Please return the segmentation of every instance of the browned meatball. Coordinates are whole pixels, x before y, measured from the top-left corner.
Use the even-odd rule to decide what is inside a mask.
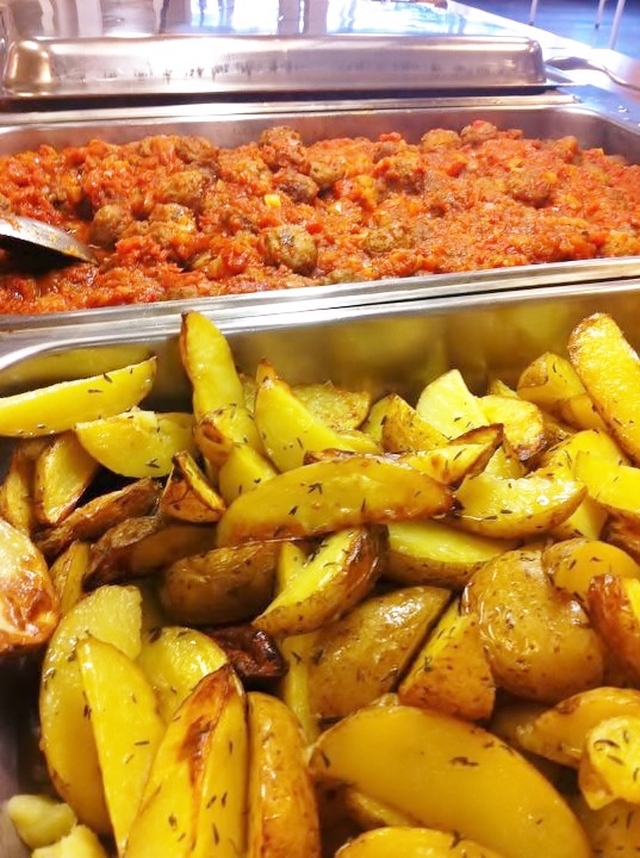
[[[283,265],[300,274],[311,274],[317,265],[317,247],[313,238],[303,226],[288,224],[264,230],[264,242],[265,258],[268,264],[275,266]]]
[[[123,206],[116,204],[105,204],[95,212],[90,233],[90,239],[92,243],[106,249],[112,249],[132,220],[131,213]]]

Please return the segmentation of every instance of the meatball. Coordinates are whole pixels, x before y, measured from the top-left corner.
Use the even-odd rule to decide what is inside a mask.
[[[123,206],[116,204],[105,204],[95,212],[90,232],[90,239],[93,244],[111,250],[132,221],[131,213]]]
[[[318,253],[316,244],[313,238],[303,226],[288,224],[267,229],[264,234],[264,244],[265,258],[268,264],[275,266],[283,265],[297,273],[305,275],[311,274],[316,266]]]

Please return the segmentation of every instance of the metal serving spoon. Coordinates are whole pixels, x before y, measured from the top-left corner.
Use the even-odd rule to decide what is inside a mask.
[[[35,248],[44,249],[72,259],[96,263],[96,259],[90,248],[72,236],[62,229],[31,218],[4,214],[0,216],[0,246],[9,250]]]

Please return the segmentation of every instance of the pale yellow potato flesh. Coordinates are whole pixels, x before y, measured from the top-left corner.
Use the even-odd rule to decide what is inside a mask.
[[[614,545],[597,539],[573,538],[553,543],[545,548],[542,555],[542,562],[555,585],[575,596],[584,604],[587,600],[588,589],[593,577],[605,574],[614,574],[624,577],[640,578],[640,565],[626,552]]]
[[[561,796],[535,768],[509,746],[480,727],[436,712],[398,705],[363,708],[322,734],[313,747],[310,763],[312,771],[320,781],[347,783],[379,800],[409,814],[423,825],[457,833],[511,858],[591,858],[590,847],[577,820]]]
[[[118,854],[124,855],[129,831],[138,810],[142,794],[155,754],[164,731],[164,722],[160,716],[153,688],[142,671],[131,658],[112,644],[90,637],[77,642],[76,653],[98,756],[104,791]]]
[[[640,780],[637,775],[640,770],[640,715],[625,714],[609,718],[594,725],[586,735],[583,752],[579,762],[578,781],[582,794],[590,808],[597,809],[619,799],[635,804],[640,804]]]
[[[58,434],[37,459],[34,477],[34,508],[39,523],[45,525],[55,525],[72,510],[90,484],[98,469],[98,463],[92,455],[84,449],[77,437],[72,431]]]
[[[41,847],[33,851],[32,858],[109,858],[108,853],[95,833],[87,825],[78,824],[72,828],[70,832],[58,841],[48,846]]]
[[[4,808],[9,818],[16,828],[21,840],[31,849],[50,845],[68,834],[77,821],[74,811],[68,804],[44,794],[35,794],[26,793],[12,795],[6,802]]]
[[[78,422],[74,428],[75,433],[85,450],[99,463],[115,473],[133,478],[166,476],[171,470],[175,454],[185,451],[195,454],[195,444],[193,438],[193,416],[187,413],[177,412],[160,413],[153,411],[135,409],[128,412],[98,420]]]
[[[0,398],[0,435],[16,437],[39,436],[62,432],[71,429],[79,422],[100,419],[128,410],[137,405],[150,392],[155,378],[157,361],[154,356],[144,361],[107,372],[101,375],[58,383],[22,393]]]

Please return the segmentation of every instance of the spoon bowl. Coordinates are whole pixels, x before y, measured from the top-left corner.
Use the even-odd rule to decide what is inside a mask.
[[[3,214],[0,218],[0,247],[10,250],[35,248],[46,250],[74,260],[96,263],[96,259],[91,249],[61,228],[27,217]]]

